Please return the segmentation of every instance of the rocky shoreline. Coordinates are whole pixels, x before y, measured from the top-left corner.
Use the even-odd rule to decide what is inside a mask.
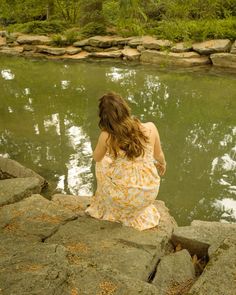
[[[47,181],[35,172],[10,159],[0,157],[0,295],[7,295],[13,294],[22,295],[46,294],[67,295],[135,295],[139,294],[150,295],[235,295],[236,251],[236,224],[225,224],[217,222],[193,221],[190,226],[179,227],[162,201],[154,201],[162,216],[160,225],[156,228],[140,232],[132,228],[123,226],[118,223],[97,220],[84,214],[84,210],[89,204],[90,197],[83,197],[59,194],[53,195],[50,200],[45,198],[40,194],[47,185]]]
[[[236,69],[236,41],[233,42],[228,39],[219,39],[196,43],[174,43],[168,40],[159,40],[150,36],[124,38],[117,36],[96,36],[75,42],[72,46],[64,47],[58,47],[52,46],[53,41],[49,36],[26,35],[19,33],[15,33],[9,34],[5,31],[0,31],[0,54],[21,56],[39,58],[44,58],[58,60],[71,60],[75,61],[97,59],[105,59],[122,60],[140,62],[144,64],[153,64],[159,66],[178,66],[183,67],[212,66],[223,69],[225,68]]]

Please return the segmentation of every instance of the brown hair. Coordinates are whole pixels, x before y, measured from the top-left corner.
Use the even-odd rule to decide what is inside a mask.
[[[130,109],[128,105],[124,99],[119,95],[113,92],[109,92],[101,97],[99,101],[99,115],[100,119],[99,124],[100,129],[106,131],[109,135],[108,139],[109,143],[109,152],[113,153],[116,158],[119,150],[119,149],[123,150],[125,154],[129,159],[133,159],[142,155],[144,155],[144,146],[143,142],[148,142],[148,137],[141,131],[141,127],[140,122],[137,118],[131,117]]]

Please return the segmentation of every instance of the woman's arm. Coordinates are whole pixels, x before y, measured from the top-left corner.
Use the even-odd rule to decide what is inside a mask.
[[[108,138],[108,133],[102,131],[98,139],[98,141],[95,149],[93,153],[93,158],[96,162],[100,162],[103,158],[105,155],[107,151],[107,146],[106,142]]]
[[[154,136],[155,136],[154,153],[154,157],[157,161],[157,163],[156,165],[161,176],[165,174],[166,170],[166,163],[164,154],[161,146],[159,133],[155,125],[153,123]]]

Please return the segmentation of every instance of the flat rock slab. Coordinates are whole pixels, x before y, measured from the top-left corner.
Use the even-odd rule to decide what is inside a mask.
[[[57,245],[40,243],[22,240],[18,238],[8,239],[1,235],[0,246],[0,295],[7,295],[13,294],[22,295],[30,295],[43,294],[47,295],[56,294],[70,294],[67,283],[71,274],[70,264],[67,259],[67,252],[63,246]]]
[[[235,41],[232,46],[231,49],[230,53],[232,54],[236,54],[236,41]]]
[[[35,52],[40,53],[45,53],[51,55],[60,56],[65,54],[66,53],[66,49],[64,48],[48,47],[50,46],[38,45],[40,46],[36,46],[35,51]]]
[[[52,196],[52,202],[54,202],[59,205],[62,206],[67,209],[72,211],[73,212],[78,216],[82,216],[85,215],[85,209],[89,206],[91,199],[91,197],[83,196],[68,195],[62,194],[56,194]]]
[[[54,203],[39,195],[34,195],[14,204],[8,205],[3,206],[0,210],[0,231],[18,236],[25,237],[35,237],[36,240],[41,240],[53,234],[60,226],[68,221],[75,219],[77,216],[71,211]]]
[[[117,50],[115,51],[98,52],[94,52],[90,54],[91,57],[102,58],[120,58],[122,54],[121,50]]]
[[[198,54],[198,53],[194,52],[190,52],[176,53],[164,51],[149,50],[141,51],[141,55],[140,59],[142,62],[156,64],[164,66],[174,65],[190,67],[193,66],[198,66],[208,64],[210,63],[210,59],[207,57],[203,57]]]
[[[192,47],[193,47],[193,50],[199,53],[204,55],[208,55],[214,53],[226,52],[230,51],[231,45],[231,41],[228,39],[216,39],[214,40],[206,41],[198,43],[194,43]]]
[[[190,295],[235,295],[236,285],[236,243],[235,239],[228,238],[223,241],[219,247],[214,253],[205,268],[203,272],[196,282],[187,294]]]
[[[80,53],[82,50],[81,48],[77,48],[70,46],[72,47],[67,47],[66,50],[66,54],[73,55]]]
[[[45,179],[41,176],[30,169],[25,167],[16,161],[14,160],[2,157],[0,157],[0,179],[16,178],[35,177],[39,179],[41,187],[43,188],[43,187],[47,186],[47,183]]]
[[[229,236],[236,236],[236,224],[228,224],[216,222],[193,221],[191,226],[177,227],[174,231],[172,237],[172,241],[176,246],[181,243],[182,248],[188,249],[188,250],[192,255],[196,254],[199,257],[207,256],[208,255],[210,256],[219,245],[222,241],[224,239]]]
[[[1,36],[0,37],[0,48],[2,46],[6,46],[6,38]]]
[[[104,267],[101,269],[91,264],[78,261],[78,265],[74,266],[73,271],[73,277],[71,277],[70,284],[71,295],[73,294],[78,295],[139,295],[159,295],[159,291],[155,286],[142,281],[137,279],[128,277],[114,269],[111,269]]]
[[[1,206],[14,203],[19,201],[30,196],[30,195],[41,192],[41,188],[39,179],[34,177],[30,177],[26,178],[16,178],[12,179],[0,180],[0,206]]]
[[[108,48],[114,46],[120,45],[124,45],[128,43],[131,38],[126,38],[111,36],[96,36],[89,38],[85,43],[87,42],[89,46],[90,45],[96,47],[104,48]],[[78,46],[78,43],[77,44]]]
[[[22,45],[23,44],[40,45],[46,45],[50,44],[51,40],[52,39],[46,36],[36,35],[21,35],[17,38],[17,42]]]
[[[172,294],[184,294],[184,292],[188,287],[190,288],[194,281],[195,277],[195,273],[194,266],[192,262],[192,258],[187,250],[181,250],[181,251],[173,253],[163,257],[158,265],[156,274],[154,278],[153,283],[158,289],[161,295]]]
[[[89,53],[85,51],[82,51],[78,53],[73,55],[66,54],[66,55],[61,56],[62,59],[67,60],[82,60],[86,59],[90,57],[90,53]]]
[[[16,56],[20,55],[23,51],[23,47],[22,46],[6,47],[2,46],[1,48],[0,46],[0,54],[11,55],[15,56],[16,54]]]
[[[192,50],[192,45],[188,45],[190,44],[183,42],[181,42],[176,44],[172,47],[171,48],[171,52],[180,53],[184,52],[188,52]]]
[[[236,54],[228,53],[214,53],[216,54],[211,54],[210,57],[214,66],[222,67],[233,68],[235,69],[236,67]]]
[[[99,267],[106,266],[111,269],[115,269],[127,276],[142,280],[147,281],[150,274],[154,268],[157,262],[169,249],[162,235],[157,231],[148,230],[141,232],[129,227],[123,226],[120,223],[98,220],[91,217],[78,217],[78,219],[62,226],[59,229],[54,235],[44,241],[48,243],[61,243],[70,251],[78,256],[78,258],[89,262]]]
[[[146,49],[161,50],[169,48],[174,44],[171,41],[167,40],[160,40],[156,39],[156,40],[154,39],[153,41],[150,37],[150,40],[144,40],[142,46]]]
[[[130,60],[132,61],[139,60],[141,54],[137,49],[131,48],[125,48],[122,50],[122,54],[124,57],[124,59]]]
[[[135,37],[131,38],[128,42],[128,46],[133,47],[131,48],[136,48],[138,46],[143,45],[144,42],[148,43],[155,42],[157,39],[151,36],[144,36],[142,37]]]

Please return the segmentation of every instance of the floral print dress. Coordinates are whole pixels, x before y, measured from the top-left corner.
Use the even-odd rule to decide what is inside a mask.
[[[132,160],[128,159],[122,151],[118,154],[117,159],[108,154],[104,157],[102,161],[96,163],[97,190],[91,201],[91,205],[86,209],[86,213],[95,218],[117,222],[120,222],[125,225],[133,227],[138,230],[145,230],[159,225],[160,215],[157,209],[153,204],[158,193],[160,182],[160,178],[154,164],[153,149],[151,145],[147,143],[144,156],[141,156]]]

